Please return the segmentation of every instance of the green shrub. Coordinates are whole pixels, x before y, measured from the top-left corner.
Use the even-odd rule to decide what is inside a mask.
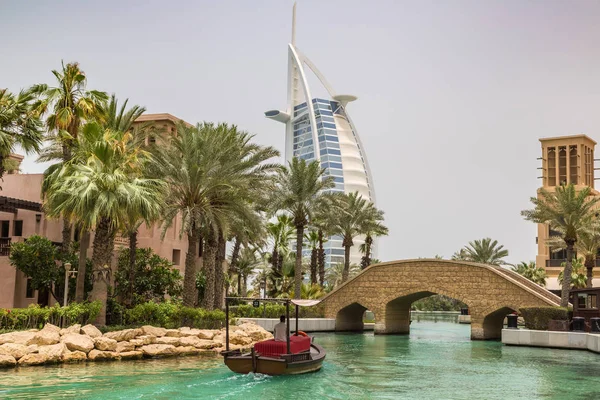
[[[35,328],[42,328],[47,322],[59,326],[68,326],[78,323],[82,325],[88,324],[96,318],[100,311],[102,304],[98,301],[94,302],[72,303],[66,307],[62,307],[57,304],[51,307],[41,307],[36,304],[31,304],[27,308],[5,309],[0,309],[0,330],[23,330]]]
[[[527,329],[540,330],[548,330],[548,324],[550,320],[568,320],[568,309],[564,307],[526,307],[519,310],[525,321],[525,325]]]
[[[266,307],[263,302],[259,307],[254,307],[250,304],[246,304],[235,306],[230,306],[230,316],[237,318],[278,318],[282,315],[286,315],[286,307],[282,304],[266,304]],[[324,312],[322,308],[318,306],[312,307],[299,307],[299,318],[320,318],[324,317]],[[290,318],[294,317],[295,313],[295,306],[290,304]]]
[[[133,326],[152,325],[167,328],[178,328],[183,326],[187,326],[200,329],[215,329],[223,327],[225,323],[225,313],[220,310],[209,311],[199,308],[185,307],[180,304],[171,302],[158,303],[150,302],[135,305],[132,309],[123,310],[123,316],[122,325]]]

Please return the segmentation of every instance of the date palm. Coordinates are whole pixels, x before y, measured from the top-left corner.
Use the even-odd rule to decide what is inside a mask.
[[[572,259],[572,269],[570,282],[570,287],[573,289],[581,289],[586,287],[586,282],[587,278],[585,273],[584,262],[583,258],[577,259]],[[562,285],[564,281],[564,270],[558,274],[558,283]],[[563,268],[566,262],[560,263]]]
[[[281,271],[281,265],[283,261],[283,255],[289,252],[289,243],[293,236],[294,228],[292,218],[286,214],[279,214],[276,218],[276,222],[271,222],[267,224],[267,231],[273,242],[273,248],[271,254],[271,262],[274,271]]]
[[[343,283],[343,278],[345,267],[344,263],[336,263],[329,268],[326,273],[326,281],[328,286],[332,288],[337,287]],[[361,271],[360,266],[354,264],[350,264],[348,271],[348,279],[350,279],[357,275]]]
[[[302,272],[302,253],[304,234],[305,229],[312,219],[315,207],[324,195],[326,190],[334,187],[333,177],[323,175],[325,171],[320,165],[318,161],[308,163],[303,159],[293,158],[289,163],[288,167],[280,171],[277,180],[277,187],[273,194],[272,208],[276,211],[285,211],[292,217],[294,226],[296,230],[296,251],[294,289],[295,296],[298,300],[301,294]]]
[[[589,195],[592,189],[586,186],[577,192],[573,184],[557,186],[555,191],[551,192],[543,188],[538,191],[538,196],[530,199],[535,208],[530,210],[525,210],[520,213],[525,219],[536,223],[549,225],[550,229],[560,231],[567,248],[567,258],[564,269],[565,277],[562,283],[561,298],[561,306],[567,307],[569,299],[569,292],[571,287],[572,261],[574,257],[574,247],[587,222],[594,218],[596,204],[600,199]]]
[[[371,257],[372,253],[373,237],[384,236],[388,234],[388,228],[379,221],[375,219],[374,220],[366,221],[365,228],[363,232],[365,235],[365,243],[360,245],[360,250],[363,255],[361,259],[361,269],[365,269],[372,263]]]
[[[241,297],[245,297],[247,294],[247,282],[248,276],[250,276],[260,264],[260,260],[256,256],[255,249],[246,247],[241,251],[239,259],[236,267],[236,271],[238,278],[238,295]]]
[[[497,266],[506,264],[503,258],[507,257],[509,253],[504,247],[503,245],[499,245],[497,240],[493,240],[490,238],[482,238],[484,239],[471,241],[468,245],[464,247],[464,254],[467,260],[469,261]]]
[[[43,136],[39,110],[35,105],[36,101],[34,94],[31,90],[22,90],[16,95],[12,94],[6,89],[0,89],[0,180],[2,177],[6,168],[5,164],[10,154],[15,150],[15,146],[18,146],[27,153],[38,152],[42,143]]]
[[[306,240],[311,249],[310,264],[310,285],[316,285],[317,283],[318,256],[319,236],[318,231],[310,230],[305,236],[305,240]]]
[[[540,286],[544,287],[546,283],[546,271],[542,268],[538,268],[535,262],[522,262],[511,268],[514,271]]]

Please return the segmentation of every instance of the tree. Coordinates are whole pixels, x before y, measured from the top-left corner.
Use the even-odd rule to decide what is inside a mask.
[[[277,187],[272,196],[272,208],[277,211],[281,210],[291,214],[296,232],[295,289],[296,298],[300,298],[302,278],[302,254],[304,231],[312,218],[316,204],[322,199],[326,190],[334,187],[333,177],[323,175],[325,171],[320,165],[318,161],[308,163],[303,159],[293,158],[289,163],[288,168],[281,169],[277,181]]]
[[[310,279],[311,285],[316,285],[317,283],[318,254],[319,235],[317,231],[311,230],[306,234],[305,233],[305,238],[309,245],[311,249],[310,264]]]
[[[543,287],[545,286],[546,282],[546,271],[542,268],[537,267],[535,262],[531,261],[530,263],[522,262],[511,268],[514,271],[535,283]]]
[[[255,250],[251,248],[244,248],[241,252],[240,257],[237,264],[236,271],[238,278],[238,295],[242,297],[246,297],[247,293],[247,280],[249,275],[251,275],[260,263],[255,254]]]
[[[336,263],[329,268],[326,273],[326,281],[329,286],[333,288],[337,287],[343,283],[343,277],[345,266],[343,263]],[[360,273],[361,270],[359,265],[354,264],[350,264],[348,271],[348,279],[351,279]]]
[[[562,283],[561,300],[561,306],[566,307],[569,301],[569,293],[571,285],[572,263],[574,256],[574,246],[587,221],[591,220],[595,213],[595,207],[600,199],[589,195],[592,188],[584,187],[578,193],[573,184],[557,186],[554,192],[550,192],[543,188],[538,191],[538,198],[532,197],[531,201],[534,205],[534,209],[521,211],[521,215],[526,219],[535,223],[547,224],[552,230],[560,230],[567,248],[567,260],[565,264],[565,278]]]
[[[384,236],[388,234],[388,228],[382,224],[376,219],[367,219],[364,225],[365,243],[360,245],[360,250],[363,255],[361,259],[361,268],[364,269],[372,264],[371,255],[372,251],[373,237]],[[383,215],[380,216],[383,218]]]
[[[585,271],[584,258],[574,258],[572,261],[572,269],[570,283],[570,289],[578,289],[585,288],[587,279]],[[562,285],[564,282],[564,276],[565,266],[566,262],[561,263],[561,267],[563,267],[563,271],[560,272],[558,276],[558,283]]]
[[[286,214],[279,214],[276,218],[276,222],[271,222],[267,224],[267,233],[272,239],[273,245],[273,249],[271,253],[271,263],[275,271],[281,271],[281,266],[284,257],[289,251],[289,243],[293,236],[294,228],[292,218]]]
[[[84,126],[79,136],[73,159],[47,177],[50,181],[46,201],[44,205],[48,215],[52,217],[61,216],[70,222],[76,221],[83,230],[95,229],[93,247],[92,264],[94,272],[94,286],[91,294],[92,300],[100,300],[103,304],[102,309],[96,321],[98,325],[105,325],[106,315],[107,285],[110,280],[110,267],[116,232],[122,226],[133,208],[139,211],[144,219],[160,212],[165,192],[165,184],[160,180],[141,177],[141,171],[152,159],[151,154],[139,147],[131,146],[133,139],[132,133],[106,129],[96,122],[90,122]]]
[[[508,256],[508,250],[504,249],[504,245],[498,245],[498,241],[487,238],[471,241],[464,249],[464,255],[466,256],[466,260],[469,261],[497,266],[506,264],[503,258]]]
[[[171,145],[161,153],[159,163],[163,178],[168,184],[170,189],[165,208],[163,232],[171,225],[177,215],[181,216],[181,224],[180,235],[186,234],[188,238],[188,251],[186,255],[184,280],[183,303],[187,306],[193,306],[196,297],[195,292],[196,263],[199,234],[203,231],[204,244],[203,267],[206,283],[202,306],[211,310],[222,301],[217,295],[216,258],[219,242],[219,233],[228,234],[233,219],[248,217],[255,212],[252,203],[258,190],[266,190],[270,187],[268,175],[278,166],[265,162],[279,153],[271,147],[263,147],[250,143],[252,136],[244,132],[238,131],[236,127],[225,124],[217,125],[206,123],[191,127],[180,123],[177,128],[177,136],[171,141]]]
[[[85,74],[80,68],[78,63],[69,63],[65,65],[63,61],[61,71],[53,70],[52,72],[56,79],[56,87],[51,87],[45,84],[34,85],[31,89],[32,93],[39,95],[42,99],[39,106],[41,110],[48,110],[49,114],[46,119],[46,124],[51,135],[47,138],[54,142],[55,146],[61,148],[63,163],[71,160],[73,147],[76,143],[81,126],[87,121],[103,119],[105,104],[108,98],[106,92],[86,89],[87,79]],[[62,247],[64,252],[70,247],[71,237],[71,225],[64,220],[62,236]]]
[[[15,150],[15,146],[20,146],[26,153],[35,152],[39,152],[43,137],[39,110],[35,106],[36,99],[32,90],[21,90],[17,96],[12,94],[6,89],[0,89],[0,180],[6,169],[6,163],[10,154]]]
[[[469,260],[469,256],[465,248],[463,248],[451,255],[451,260],[460,261],[467,261]]]
[[[365,232],[374,232],[376,225],[378,231],[387,231],[387,228],[381,224],[383,217],[383,213],[375,207],[373,203],[363,198],[358,192],[354,192],[340,197],[333,211],[332,228],[332,233],[341,235],[343,239],[342,244],[345,250],[345,265],[342,277],[342,283],[346,281],[348,277],[350,262],[350,249],[353,244],[353,238]]]

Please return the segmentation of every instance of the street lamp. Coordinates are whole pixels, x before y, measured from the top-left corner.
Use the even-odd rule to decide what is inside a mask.
[[[77,272],[76,270],[71,271],[71,263],[68,262],[64,264],[65,270],[65,282],[64,303],[65,308],[67,305],[68,297],[69,277],[69,276],[74,277],[76,276]]]

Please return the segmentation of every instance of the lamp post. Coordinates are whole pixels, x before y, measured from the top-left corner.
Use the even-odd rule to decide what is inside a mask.
[[[64,304],[62,304],[66,307],[67,306],[68,298],[69,278],[69,276],[74,277],[77,273],[77,271],[71,271],[71,263],[68,262],[64,264],[65,270],[65,283],[64,300]]]

